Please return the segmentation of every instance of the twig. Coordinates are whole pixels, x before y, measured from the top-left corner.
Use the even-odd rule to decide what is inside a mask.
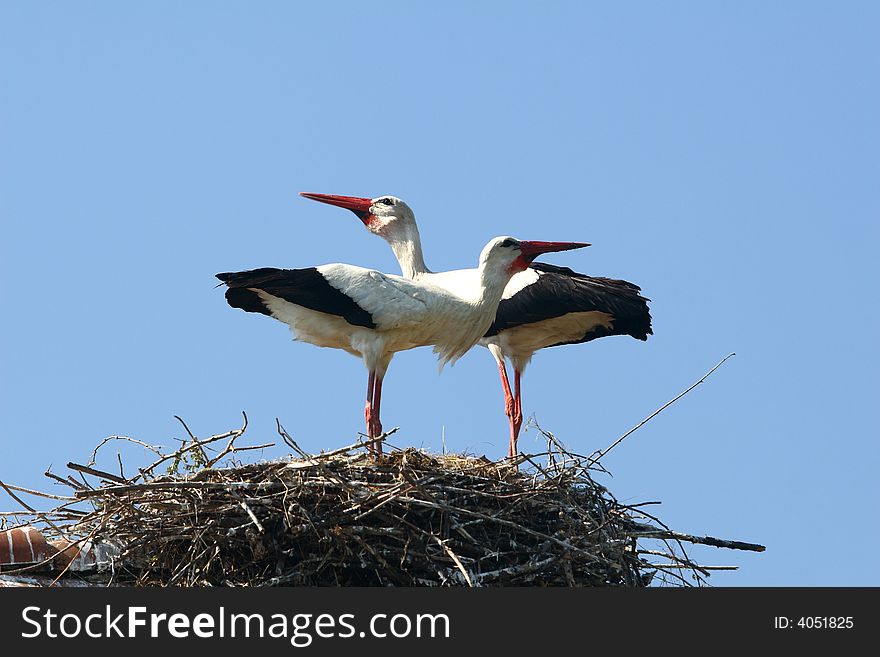
[[[73,501],[75,498],[50,494],[25,488],[11,484],[4,484],[0,483],[8,492],[12,490],[44,498],[65,501]]]
[[[363,448],[376,442],[383,441],[388,437],[399,431],[399,427],[395,427],[384,433],[374,439],[365,441],[359,441],[345,447],[326,452],[321,452],[318,454],[310,456],[314,458],[328,459],[341,454],[347,453],[356,449]]]
[[[662,570],[669,569],[697,569],[705,571],[729,571],[738,570],[738,566],[712,566],[691,564],[669,563],[647,563],[643,565],[646,568],[653,568]]]
[[[552,556],[537,562],[529,562],[516,566],[512,566],[492,571],[481,573],[476,575],[477,582],[480,583],[499,580],[505,577],[517,577],[524,574],[530,574],[542,570],[558,560],[558,556]]]
[[[133,443],[143,447],[159,456],[163,456],[158,447],[151,445],[139,440],[130,437],[114,435],[106,438],[99,443],[94,449],[88,464],[91,465],[95,465],[97,457],[97,453],[103,446],[112,441],[121,441]]]
[[[309,460],[314,460],[314,457],[301,449],[284,428],[281,424],[279,419],[276,417],[276,429],[283,441],[295,451],[303,458]],[[316,466],[324,473],[346,490],[352,495],[356,495],[355,488],[347,482],[326,468],[325,464],[320,461],[315,461]]]
[[[631,526],[635,530],[631,535],[648,538],[672,539],[695,544],[700,544],[723,548],[747,551],[763,552],[767,549],[764,545],[715,538],[710,536],[697,536],[651,526],[633,522]]]
[[[697,381],[685,390],[659,408],[617,439],[609,446],[603,450],[594,453],[590,458],[591,463],[597,463],[610,451],[630,435],[639,429],[664,410],[673,404],[703,382],[728,359],[736,354],[731,352],[713,367]]]
[[[97,489],[77,491],[74,496],[78,499],[102,497],[108,494],[117,495],[124,495],[138,492],[167,490],[171,491],[180,490],[253,490],[268,491],[283,490],[283,484],[276,484],[264,482],[240,482],[182,481],[174,480],[172,481],[149,482],[145,483],[115,486],[108,486]]]
[[[183,419],[177,415],[172,416],[181,424],[189,436],[191,440],[194,444],[199,442]],[[208,460],[208,456],[203,447],[199,444],[198,448],[200,452],[201,458],[201,462],[205,464]]]
[[[234,441],[238,436],[235,436],[219,454],[214,458],[208,461],[205,467],[208,468],[213,468],[218,462],[231,453],[236,453],[240,452],[266,449],[274,446],[276,443],[266,443],[257,445],[240,447],[233,445]]]
[[[12,498],[28,511],[35,513],[39,513],[35,509],[27,504],[13,493],[10,486],[6,484],[0,479],[0,485],[6,492]],[[56,525],[49,520],[46,514],[39,514],[41,519],[48,525],[60,533],[61,531]]]
[[[234,439],[242,435],[246,430],[248,423],[247,414],[242,412],[244,420],[241,428],[220,434],[201,440],[196,440],[192,443],[182,446],[174,452],[168,455],[164,455],[152,464],[140,470],[140,474],[131,481],[149,477],[157,467],[168,460],[177,459],[187,452],[196,449],[201,449],[204,445],[228,438]]]
[[[122,484],[129,484],[128,480],[118,476],[83,465],[72,462],[68,462],[67,467],[72,470],[117,483]]]
[[[239,500],[239,505],[244,509],[255,525],[260,532],[261,533],[265,533],[265,529],[257,517],[244,500]]]
[[[44,472],[44,476],[62,484],[68,487],[74,488],[74,490],[79,490],[84,487],[77,482],[72,482],[68,479],[59,476],[53,473],[48,469]]]
[[[474,585],[468,573],[459,558],[444,541],[440,540],[438,536],[432,535],[432,537],[453,561],[459,570],[468,586],[473,587]]]

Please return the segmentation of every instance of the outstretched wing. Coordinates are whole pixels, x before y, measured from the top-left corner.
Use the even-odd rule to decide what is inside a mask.
[[[264,268],[246,271],[221,273],[216,276],[227,285],[226,298],[230,305],[247,311],[275,316],[264,300],[266,295],[313,310],[342,318],[351,325],[382,330],[398,328],[424,321],[427,310],[427,286],[372,270],[345,264],[330,264],[312,268],[298,269]]]
[[[277,298],[313,310],[341,317],[353,325],[375,329],[376,325],[370,313],[360,306],[351,298],[332,286],[317,268],[293,269],[262,268],[248,271],[222,273],[215,275],[228,286],[225,296],[229,305],[250,312],[256,312],[272,316],[272,312],[258,293],[258,290]]]

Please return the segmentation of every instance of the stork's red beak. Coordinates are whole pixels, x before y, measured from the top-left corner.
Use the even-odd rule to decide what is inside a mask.
[[[583,248],[591,245],[587,243],[573,242],[553,242],[531,241],[520,241],[520,248],[523,258],[528,262],[530,262],[543,253],[562,251]]]
[[[369,219],[372,200],[368,198],[352,197],[336,195],[330,195],[313,193],[301,192],[300,195],[306,198],[348,209],[355,213],[365,224]]]

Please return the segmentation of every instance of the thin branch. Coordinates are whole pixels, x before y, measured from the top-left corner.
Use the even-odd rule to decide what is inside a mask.
[[[639,429],[656,416],[688,393],[702,383],[724,363],[736,353],[731,353],[726,356],[697,381],[689,387],[655,411],[617,439],[609,446],[603,450],[594,453],[590,458],[591,463],[597,463],[610,451],[630,435]]]
[[[691,564],[667,563],[647,563],[643,565],[646,568],[654,568],[659,570],[672,569],[699,569],[705,571],[729,571],[738,570],[738,566],[712,566]]]
[[[631,526],[634,531],[631,535],[647,538],[671,539],[696,544],[701,544],[721,548],[747,551],[762,552],[766,551],[766,546],[758,544],[721,539],[709,536],[696,536],[667,529],[659,529],[653,526],[632,522]]]
[[[79,490],[83,488],[78,482],[74,483],[69,480],[62,477],[53,473],[48,469],[44,472],[44,476],[64,485],[73,488],[75,490]]]
[[[444,551],[453,561],[459,570],[468,586],[474,588],[474,584],[459,558],[451,548],[443,541],[435,535],[431,536],[440,546]]]
[[[198,440],[189,428],[184,420],[178,415],[173,415],[183,427],[189,436],[193,443],[198,443]],[[208,461],[208,457],[203,447],[200,444],[198,447],[201,457],[201,462],[204,463]]]
[[[512,578],[527,574],[535,573],[546,568],[558,560],[558,556],[552,556],[543,560],[536,562],[529,562],[517,566],[513,566],[486,572],[476,575],[476,579],[478,583],[496,581],[506,577]]]
[[[151,445],[139,440],[125,436],[112,435],[106,438],[99,443],[94,449],[88,464],[90,466],[95,465],[98,451],[106,444],[112,441],[120,441],[129,442],[143,447],[161,457],[162,454],[158,447]]]
[[[242,427],[241,428],[223,433],[182,446],[174,452],[163,456],[148,467],[140,469],[140,474],[131,481],[146,478],[151,475],[158,466],[167,461],[179,458],[189,451],[196,449],[201,449],[204,445],[228,438],[234,439],[242,435],[246,430],[248,422],[246,413],[242,412],[244,418]]]
[[[72,501],[76,499],[68,496],[62,496],[45,493],[10,484],[4,484],[0,481],[0,486],[3,486],[7,491],[11,490],[32,495],[39,497],[56,500],[65,501]]]
[[[129,484],[128,480],[112,474],[87,466],[71,462],[67,463],[67,467],[72,470],[93,476],[120,484]]]
[[[29,512],[38,513],[35,509],[27,504],[16,495],[12,491],[10,486],[6,484],[0,479],[0,485],[5,491],[11,497]],[[60,533],[61,531],[56,525],[49,520],[46,514],[40,514],[41,520]]]

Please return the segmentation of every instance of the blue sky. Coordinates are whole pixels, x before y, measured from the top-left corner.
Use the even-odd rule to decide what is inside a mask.
[[[687,3],[461,3],[1,2],[0,7],[0,411],[0,479],[51,491],[43,469],[82,459],[106,435],[123,434],[167,446],[183,434],[176,413],[200,436],[228,430],[248,411],[252,442],[273,439],[276,416],[307,450],[348,445],[362,429],[365,370],[351,356],[291,342],[285,325],[228,308],[212,275],[233,269],[345,262],[397,271],[387,245],[366,233],[351,213],[298,198],[297,191],[405,198],[418,214],[429,266],[437,270],[473,266],[484,242],[501,233],[529,239],[590,241],[589,250],[555,255],[546,261],[639,283],[652,302],[655,335],[646,343],[616,337],[538,353],[524,381],[524,410],[580,453],[600,450],[731,352],[738,352],[712,378],[617,447],[605,460],[615,477],[604,482],[623,501],[663,500],[656,513],[680,531],[765,543],[761,555],[695,548],[691,554],[705,563],[741,566],[712,576],[715,585],[879,585],[873,550],[878,541],[878,283],[880,104],[876,3]],[[496,371],[488,351],[477,348],[440,376],[429,349],[400,354],[391,365],[383,394],[383,424],[401,427],[396,444],[469,451],[497,458],[505,454],[507,429]],[[522,448],[541,449],[533,429],[521,437]]]

